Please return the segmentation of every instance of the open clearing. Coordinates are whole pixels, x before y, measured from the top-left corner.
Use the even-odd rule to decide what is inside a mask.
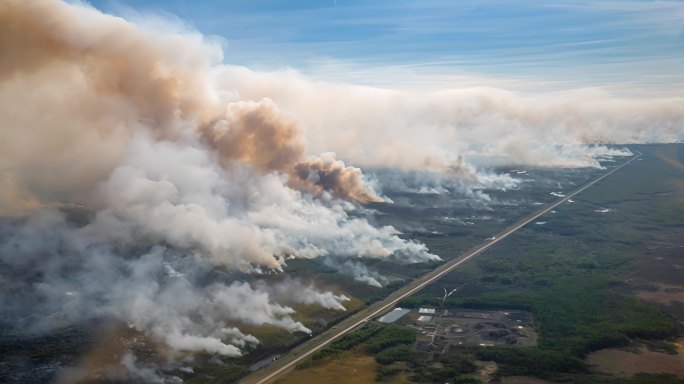
[[[643,346],[634,351],[623,349],[606,349],[590,354],[587,358],[587,362],[595,366],[594,369],[599,372],[619,376],[632,376],[638,373],[668,373],[676,375],[681,378],[684,378],[684,339],[679,339],[676,344],[678,354],[670,354],[652,351]]]
[[[641,291],[637,293],[637,296],[643,300],[650,301],[667,305],[671,304],[673,302],[677,302],[684,303],[684,286],[678,285],[658,284],[654,284],[657,290],[647,291]]]
[[[350,351],[342,354],[337,358],[329,360],[323,363],[304,370],[295,370],[275,382],[279,384],[313,384],[328,383],[351,384],[359,384],[372,383],[376,381],[375,366],[375,358],[355,351]],[[389,380],[383,380],[384,383],[393,384],[412,383],[401,376],[403,375],[399,375]]]

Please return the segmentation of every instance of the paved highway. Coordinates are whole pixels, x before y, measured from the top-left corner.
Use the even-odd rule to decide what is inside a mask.
[[[642,154],[638,152],[631,159],[579,188],[568,195],[514,224],[495,236],[494,238],[459,257],[450,260],[423,276],[410,282],[379,302],[375,303],[351,316],[314,338],[296,347],[289,353],[270,365],[244,378],[241,382],[245,384],[250,383],[262,384],[275,379],[314,353],[320,350],[335,340],[357,328],[376,317],[387,312],[401,300],[411,295],[455,269],[464,263],[505,239],[531,222],[566,202],[573,197],[639,158]]]

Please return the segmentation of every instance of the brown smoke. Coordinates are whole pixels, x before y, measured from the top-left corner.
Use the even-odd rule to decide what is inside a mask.
[[[358,168],[347,166],[341,160],[336,160],[334,154],[327,153],[320,157],[313,156],[305,158],[306,145],[300,131],[295,122],[283,115],[272,101],[266,99],[259,102],[250,102],[232,103],[224,117],[202,129],[202,136],[208,144],[218,152],[224,166],[230,166],[231,162],[237,160],[251,165],[261,172],[279,171],[289,175],[289,185],[297,189],[311,192],[317,196],[327,191],[338,197],[364,202],[374,202],[383,201],[364,183],[362,171]]]
[[[202,137],[209,145],[219,153],[224,166],[230,166],[231,161],[238,161],[250,164],[261,172],[280,171],[288,171],[300,159],[304,156],[306,146],[295,123],[281,115],[277,107],[268,100],[256,103],[233,103],[229,105],[227,113],[215,122],[202,129]]]
[[[296,183],[301,183],[303,187],[312,190],[315,194],[319,194],[328,191],[339,197],[345,198],[362,202],[376,202],[383,201],[373,191],[368,189],[363,179],[363,175],[360,169],[355,167],[346,166],[344,162],[336,159],[334,153],[327,153],[319,157],[312,157],[304,161],[299,162],[295,167]]]
[[[0,212],[14,211],[15,196],[25,196],[19,204],[35,206],[35,201],[46,203],[86,200],[85,196],[116,167],[136,132],[145,131],[159,140],[177,140],[190,134],[200,135],[202,141],[217,152],[225,167],[236,161],[247,164],[263,173],[278,172],[290,175],[292,186],[311,191],[328,188],[337,195],[363,201],[376,200],[372,191],[357,177],[326,178],[327,182],[311,185],[304,179],[296,179],[301,172],[294,167],[307,162],[306,144],[295,122],[283,116],[271,101],[224,103],[210,81],[211,72],[221,55],[219,49],[194,36],[174,34],[156,35],[120,18],[102,14],[93,9],[55,1],[9,0],[0,4],[0,111],[5,120],[0,135],[0,187],[3,191]],[[336,168],[318,171],[321,175],[356,174],[357,168],[338,169],[339,164],[325,163]]]

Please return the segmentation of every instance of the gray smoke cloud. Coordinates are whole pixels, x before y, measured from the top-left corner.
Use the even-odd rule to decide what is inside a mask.
[[[296,116],[304,131],[311,148],[329,150],[365,169],[394,167],[410,171],[458,172],[463,178],[476,180],[481,174],[478,170],[481,166],[520,165],[547,167],[601,167],[597,159],[606,155],[627,156],[630,151],[606,146],[610,144],[627,144],[653,142],[678,142],[684,140],[684,97],[620,96],[596,88],[529,94],[488,87],[474,87],[434,91],[381,89],[367,86],[329,82],[311,78],[294,70],[264,72],[237,66],[225,65],[215,70],[214,77],[217,84],[234,89],[234,93],[247,100],[258,99],[267,95],[284,111]]]
[[[0,282],[5,289],[0,297],[4,310],[2,320],[22,329],[35,331],[48,330],[102,317],[117,319],[162,341],[172,348],[181,351],[202,351],[232,356],[240,355],[240,347],[258,342],[253,336],[243,334],[223,321],[233,320],[252,325],[272,325],[291,331],[309,332],[306,327],[292,319],[293,309],[276,303],[268,292],[255,289],[245,282],[200,284],[201,278],[211,272],[212,267],[182,252],[156,245],[149,246],[138,252],[120,243],[91,241],[88,227],[73,228],[59,211],[42,211],[25,222],[2,228],[2,261],[7,270],[1,276]],[[342,307],[338,301],[334,308]]]
[[[258,326],[271,325],[293,332],[310,332],[306,327],[292,318],[294,310],[280,302],[315,304],[342,311],[347,297],[288,280],[267,289],[263,283],[253,287],[246,283],[199,285],[199,281],[217,266],[249,272],[258,272],[263,268],[281,270],[287,258],[329,256],[396,257],[412,261],[435,259],[422,244],[403,240],[392,227],[375,228],[364,219],[348,216],[354,206],[342,200],[308,198],[288,187],[284,176],[275,174],[264,175],[249,168],[238,167],[231,172],[225,170],[196,143],[158,142],[142,136],[133,139],[130,152],[106,180],[97,187],[97,197],[102,206],[81,226],[71,223],[63,212],[56,209],[43,209],[3,227],[1,232],[0,260],[7,267],[0,283],[5,288],[0,298],[9,315],[8,322],[25,321],[22,328],[49,329],[102,316],[115,318],[153,336],[176,351],[202,351],[225,355],[239,355],[242,347],[254,344],[257,340],[230,327],[223,320]],[[25,303],[44,303],[27,308]]]
[[[322,157],[314,156],[306,156],[304,139],[296,123],[282,114],[276,105],[265,97],[260,102],[233,102],[229,104],[227,113],[208,125],[201,128],[204,141],[218,152],[223,164],[228,167],[236,160],[250,165],[263,173],[279,171],[290,176],[289,185],[298,189],[311,192],[318,196],[328,192],[336,196],[363,202],[376,202],[383,201],[366,185],[360,169],[347,166],[341,161],[336,159],[334,153],[325,153]]]
[[[485,203],[490,202],[492,198],[483,190],[509,190],[521,188],[521,180],[508,174],[497,174],[483,170],[477,170],[470,165],[468,175],[477,175],[477,177],[465,177],[459,172],[442,172],[423,170],[404,171],[390,168],[378,169],[371,169],[367,172],[369,176],[379,181],[376,188],[384,193],[404,193],[434,195],[451,195],[459,199],[465,198]]]
[[[22,331],[43,332],[97,318],[114,319],[143,333],[164,346],[171,358],[198,351],[236,357],[259,341],[241,330],[241,326],[272,326],[291,332],[311,332],[295,318],[294,305],[317,305],[341,312],[348,297],[291,279],[269,286],[240,274],[282,272],[290,258],[341,257],[394,257],[417,261],[436,259],[424,245],[402,239],[393,227],[374,227],[359,213],[359,203],[381,200],[359,168],[349,166],[330,153],[312,154],[296,120],[266,98],[256,101],[231,99],[231,90],[216,88],[211,75],[223,57],[220,45],[194,32],[155,32],[79,3],[7,0],[0,4],[0,112],[4,119],[0,134],[0,299],[2,324]]]
[[[136,381],[153,384],[179,384],[183,382],[180,378],[162,374],[155,365],[139,363],[136,358],[132,353],[128,353],[121,359],[121,364],[126,368],[130,378]]]
[[[144,131],[156,140],[179,141],[193,135],[218,157],[222,166],[246,165],[263,174],[278,173],[288,176],[288,185],[319,195],[327,193],[364,202],[381,200],[364,182],[360,170],[337,161],[322,161],[307,152],[306,142],[295,120],[283,114],[270,100],[225,102],[224,91],[216,88],[211,81],[211,73],[222,58],[221,47],[198,34],[156,33],[147,31],[123,19],[103,14],[87,6],[37,0],[27,1],[8,0],[0,6],[0,47],[5,53],[0,63],[0,112],[6,117],[0,137],[0,159],[3,191],[1,205],[3,212],[16,212],[42,204],[70,201],[90,201],[89,192],[114,169],[127,152],[132,139]]]
[[[337,295],[331,292],[321,292],[312,284],[305,284],[300,281],[287,278],[285,280],[274,284],[269,284],[263,281],[257,282],[257,289],[268,294],[279,302],[318,305],[326,308],[335,310],[346,311],[343,303],[351,299],[343,294]]]

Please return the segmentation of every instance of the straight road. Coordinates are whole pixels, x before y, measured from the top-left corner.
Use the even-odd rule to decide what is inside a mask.
[[[240,383],[249,384],[262,384],[275,379],[314,353],[320,350],[335,340],[357,328],[376,317],[387,312],[401,300],[411,295],[437,280],[446,274],[505,239],[531,222],[537,219],[597,183],[639,158],[643,154],[639,152],[631,159],[591,181],[564,197],[516,223],[499,233],[494,238],[459,257],[455,257],[419,278],[412,281],[392,293],[382,300],[360,311],[314,338],[296,347],[289,353],[270,365],[244,378]]]

